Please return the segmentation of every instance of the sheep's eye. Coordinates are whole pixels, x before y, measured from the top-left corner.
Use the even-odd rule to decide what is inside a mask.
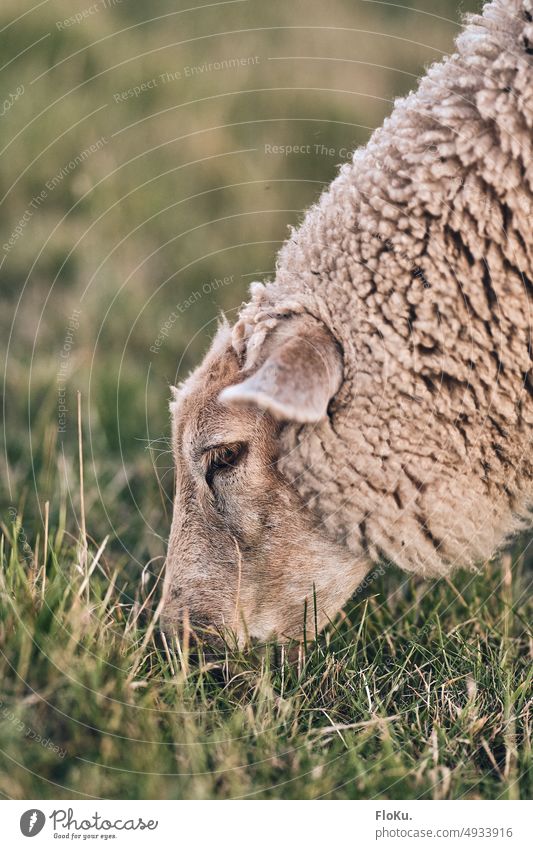
[[[206,479],[209,485],[217,472],[224,471],[234,468],[243,457],[247,446],[243,443],[232,443],[209,448],[205,455],[206,463]]]

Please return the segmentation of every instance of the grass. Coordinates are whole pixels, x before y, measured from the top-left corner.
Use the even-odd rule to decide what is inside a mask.
[[[218,661],[188,655],[181,646],[165,644],[154,625],[172,501],[172,468],[168,450],[168,385],[183,377],[205,350],[220,308],[233,318],[251,281],[269,273],[288,230],[336,173],[344,152],[362,144],[425,67],[450,49],[459,25],[457,0],[403,4],[306,0],[303,27],[301,3],[198,3],[128,0],[64,30],[56,24],[74,12],[71,0],[55,0],[21,12],[20,0],[3,0],[0,10],[0,80],[12,99],[2,104],[0,332],[4,398],[0,460],[0,793],[7,797],[304,798],[494,798],[531,796],[531,561],[525,539],[518,542],[511,558],[489,564],[478,576],[459,571],[452,582],[424,583],[389,569],[356,595],[340,619],[293,663],[273,648],[261,656],[230,651]],[[232,70],[187,76],[184,68],[234,57],[257,57],[260,61]],[[76,390],[82,391],[84,432],[84,505],[80,497]],[[118,103],[113,96],[154,78],[158,85]],[[310,154],[283,156],[266,153],[274,145],[303,146]],[[180,314],[164,337],[159,336],[172,311]],[[59,385],[67,418],[59,429]],[[11,249],[3,247],[26,215]],[[178,71],[182,78],[163,83],[160,76]],[[464,0],[462,10],[479,8],[479,0]]]
[[[157,631],[158,574],[145,569],[133,592],[127,571],[115,568],[103,545],[89,544],[86,570],[79,567],[80,546],[61,527],[48,530],[49,545],[45,570],[42,545],[30,548],[19,516],[2,536],[0,602],[0,675],[3,682],[0,711],[0,793],[15,798],[346,798],[530,798],[532,789],[531,736],[531,604],[527,599],[527,575],[523,558],[506,555],[479,575],[459,574],[453,582],[420,582],[392,570],[377,575],[317,641],[310,641],[292,660],[277,646],[256,654],[230,649],[214,658],[162,638]]]

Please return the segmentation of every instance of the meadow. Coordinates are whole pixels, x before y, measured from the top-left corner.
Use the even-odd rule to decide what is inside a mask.
[[[477,8],[476,3],[416,2],[410,5],[356,0],[272,2],[241,0],[204,4],[133,0],[48,0],[36,5],[4,0],[0,9],[1,145],[0,319],[3,385],[3,449],[0,454],[0,794],[6,798],[531,798],[533,778],[531,755],[532,658],[531,536],[525,536],[477,573],[458,570],[451,581],[423,581],[402,574],[390,563],[378,567],[346,608],[316,641],[312,632],[296,659],[277,646],[246,654],[230,646],[218,657],[162,637],[157,628],[162,572],[172,509],[173,472],[169,446],[168,387],[186,376],[210,343],[220,310],[234,318],[252,280],[272,276],[279,246],[355,147],[362,144],[423,70],[451,49],[463,12]]]

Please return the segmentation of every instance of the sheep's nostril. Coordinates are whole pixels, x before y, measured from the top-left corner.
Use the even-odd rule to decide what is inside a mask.
[[[182,631],[185,637],[188,635],[190,642],[199,644],[204,643],[208,643],[218,636],[216,631],[205,617],[195,616],[182,624]]]
[[[167,609],[163,611],[160,621],[160,628],[168,637],[178,637],[182,645],[218,644],[221,640],[220,632],[213,627],[212,623],[205,615],[197,613],[191,613],[186,609],[180,608],[174,605],[170,605]]]

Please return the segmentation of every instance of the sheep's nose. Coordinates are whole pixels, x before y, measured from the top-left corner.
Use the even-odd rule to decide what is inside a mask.
[[[180,639],[190,643],[200,643],[204,642],[209,643],[220,640],[220,634],[206,615],[173,606],[163,611],[160,621],[160,629],[167,635],[172,636],[177,635]]]

